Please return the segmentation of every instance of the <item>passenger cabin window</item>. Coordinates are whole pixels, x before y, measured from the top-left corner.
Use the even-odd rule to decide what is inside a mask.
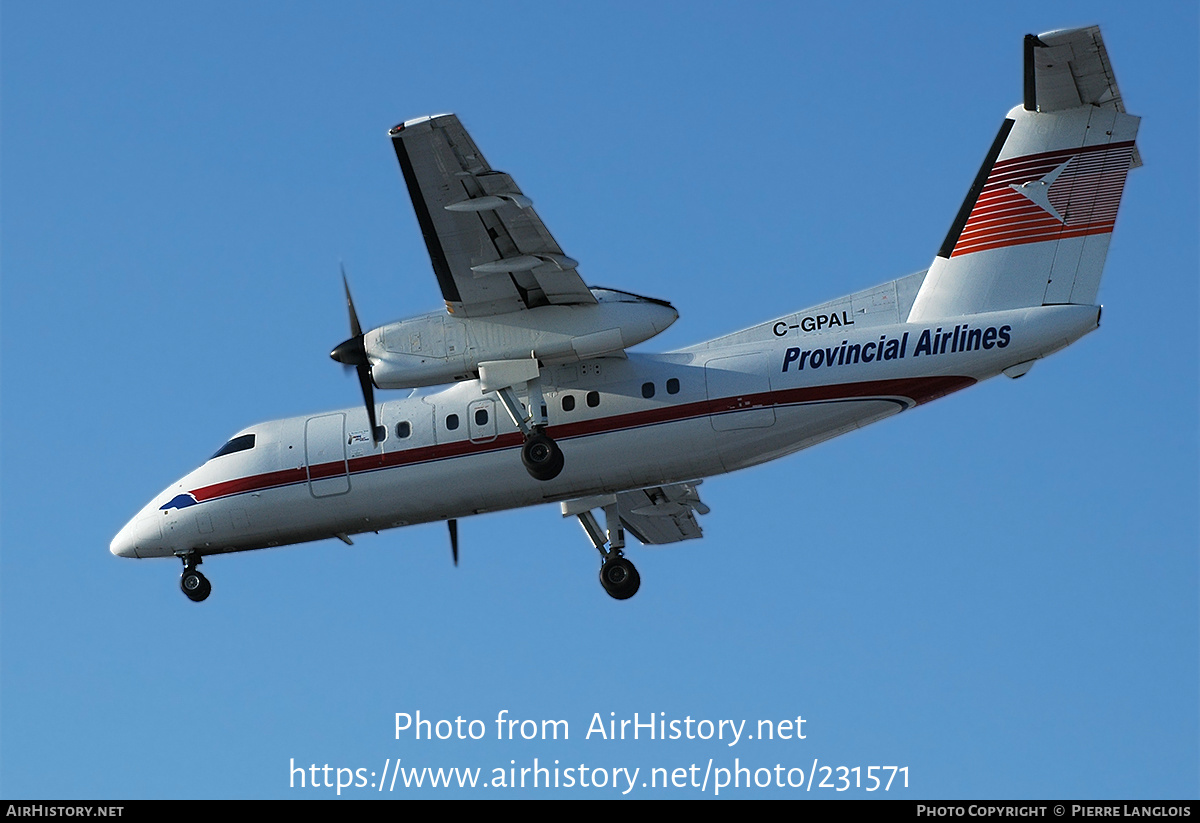
[[[255,434],[252,433],[239,436],[232,439],[222,446],[210,459],[214,459],[229,454],[241,451],[252,449],[255,443]]]
[[[680,384],[678,379],[674,378],[669,378],[666,384],[666,387],[668,394],[677,394],[680,389]]]
[[[480,408],[475,411],[474,417],[476,425],[483,426],[487,424],[488,420],[488,413],[486,409]]]
[[[600,402],[600,394],[596,391],[587,392],[586,399],[586,403],[588,407],[597,407]]]
[[[569,412],[574,410],[576,402],[574,396],[567,394],[569,395],[564,395],[561,402],[563,411]]]
[[[412,432],[411,423],[408,421],[401,421],[396,426],[396,434],[399,439],[408,438]]]
[[[655,396],[655,387],[653,382],[648,382],[643,384],[641,390],[643,398],[649,399]]]
[[[459,426],[459,417],[455,414],[449,414],[446,419],[446,428],[451,431],[456,430]]]

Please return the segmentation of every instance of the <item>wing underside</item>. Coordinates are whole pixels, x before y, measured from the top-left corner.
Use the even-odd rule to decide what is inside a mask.
[[[414,119],[391,129],[390,134],[447,308],[457,316],[489,316],[549,305],[589,304],[597,302],[578,274],[576,261],[566,256],[510,175],[491,168],[455,114]]]
[[[619,514],[623,526],[645,545],[659,545],[702,537],[702,530],[696,519],[696,513],[706,514],[709,508],[701,502],[693,484],[681,483],[659,487],[623,492],[616,495]]]
[[[613,530],[618,524],[631,533],[644,545],[661,545],[703,537],[702,530],[696,518],[697,514],[707,514],[710,510],[700,499],[697,488],[701,480],[650,487],[565,501],[561,504],[563,516],[577,516],[598,548],[613,536]],[[592,513],[592,509],[603,509],[606,519],[608,534],[603,534]]]
[[[697,489],[700,481],[694,481],[626,491],[615,494],[620,523],[644,545],[659,545],[702,537],[702,531],[695,514],[707,514],[710,510],[700,499]]]

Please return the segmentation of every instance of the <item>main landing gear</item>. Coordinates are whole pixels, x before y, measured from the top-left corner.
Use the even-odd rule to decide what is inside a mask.
[[[630,599],[640,588],[640,576],[633,564],[623,555],[624,541],[624,532],[620,522],[615,495],[603,495],[595,497],[563,502],[561,506],[563,515],[577,517],[594,546],[601,553],[602,563],[599,575],[601,584],[610,596],[618,600]],[[591,509],[598,507],[603,508],[606,522],[605,529],[601,528]]]
[[[522,462],[529,475],[538,481],[549,481],[560,475],[565,463],[563,453],[555,441],[545,433],[547,422],[546,411],[537,374],[536,360],[532,363],[533,373],[524,384],[528,393],[529,412],[524,409],[511,385],[495,385],[484,382],[488,390],[495,391],[514,423],[525,437],[521,453]]]
[[[178,554],[185,567],[180,579],[180,588],[187,597],[194,602],[200,602],[206,599],[211,592],[211,585],[207,578],[195,568],[203,561],[200,555],[194,552],[186,552]]]
[[[559,475],[565,464],[563,453],[554,440],[544,433],[541,427],[536,427],[526,436],[522,449],[522,462],[528,473],[534,478],[541,481],[551,480]]]
[[[615,599],[622,600],[632,597],[638,590],[640,586],[640,576],[633,564],[626,558],[618,552],[605,560],[600,570],[600,581],[606,592]]]

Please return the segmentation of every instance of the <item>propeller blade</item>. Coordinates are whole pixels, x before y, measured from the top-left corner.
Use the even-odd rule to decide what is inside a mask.
[[[351,334],[352,337],[362,337],[362,331],[353,302],[348,284],[348,281],[343,264],[341,267],[341,271],[348,307],[350,320]]]
[[[458,564],[458,538],[457,523],[456,519],[451,519],[447,521],[450,535],[453,561],[456,568]]]
[[[365,350],[365,340],[353,302],[349,287],[344,265],[341,265],[341,272],[347,303],[350,323],[351,337],[334,348],[330,355],[332,359],[347,366],[364,367],[369,367],[370,363]]]
[[[373,393],[373,384],[369,366],[359,366],[357,368],[359,380],[367,410],[373,442],[378,444],[378,426],[376,417]]]
[[[350,323],[351,337],[340,344],[331,351],[331,358],[347,367],[353,366],[356,370],[367,411],[373,444],[378,445],[380,439],[374,401],[371,365],[365,349],[365,338],[352,299],[344,266],[342,264],[341,271],[347,302]]]

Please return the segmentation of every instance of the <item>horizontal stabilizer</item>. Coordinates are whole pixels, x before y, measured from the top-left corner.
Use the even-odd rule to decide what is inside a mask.
[[[1099,28],[1093,27],[1055,31],[1036,36],[1028,35],[1026,41],[1027,74],[1032,73],[1034,80],[1034,95],[1031,101],[1027,90],[1026,109],[1042,112],[1051,112],[1091,105],[1127,113]],[[1142,162],[1135,152],[1131,168],[1138,168]]]

